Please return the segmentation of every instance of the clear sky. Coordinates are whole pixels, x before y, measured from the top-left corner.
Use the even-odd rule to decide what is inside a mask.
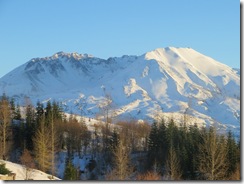
[[[190,47],[225,64],[240,69],[240,0],[0,0],[0,77],[7,73],[16,67],[28,61],[32,58],[50,56],[59,51],[85,53],[91,54],[96,57],[107,59],[109,57],[127,55],[141,55],[152,50],[169,46],[178,47]]]

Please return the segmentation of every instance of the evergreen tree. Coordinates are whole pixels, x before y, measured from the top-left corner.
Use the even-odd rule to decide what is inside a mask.
[[[164,167],[167,155],[167,152],[169,144],[167,138],[166,134],[167,128],[165,124],[165,122],[163,118],[160,124],[159,123],[158,137],[159,145],[157,153],[158,161],[159,162],[161,167]]]
[[[69,161],[66,161],[66,165],[64,173],[64,180],[75,180],[79,179],[77,177],[77,173],[76,169],[72,163],[71,160],[67,160]]]
[[[238,156],[238,148],[232,133],[229,130],[227,138],[227,162],[228,168],[227,172],[229,176],[235,171],[238,163],[239,163]]]
[[[33,139],[35,132],[35,131],[37,127],[36,128],[35,117],[35,113],[34,109],[32,105],[28,105],[26,109],[26,116],[25,133],[25,138],[24,143],[25,141],[25,147],[29,150],[33,150]]]
[[[179,143],[179,139],[178,138],[179,134],[178,133],[178,129],[173,119],[172,118],[168,124],[166,134],[167,140],[171,147],[172,144],[173,148],[175,148],[176,149]]]
[[[12,128],[13,130],[13,148],[16,150],[20,149],[18,150],[20,151],[24,150],[26,146],[25,145],[25,124],[22,120],[19,124],[11,126],[14,128]]]
[[[42,102],[41,104],[39,100],[36,105],[36,114],[35,112],[37,126],[39,126],[42,118],[43,118],[44,110],[44,108]]]
[[[56,120],[62,120],[63,118],[63,114],[62,109],[60,105],[60,104],[55,101],[54,100],[52,104],[53,118]]]
[[[189,160],[188,159],[188,164],[187,169],[190,173],[190,176],[188,176],[192,179],[196,179],[196,172],[198,169],[199,165],[199,161],[198,157],[199,153],[199,144],[202,144],[201,136],[200,131],[196,124],[194,126],[190,126],[189,129],[188,138],[186,143],[187,145],[186,147]]]
[[[61,106],[55,101],[53,101],[51,105],[51,109],[50,107],[47,108],[49,112],[50,110],[52,111],[48,113],[50,114],[48,115],[51,120],[50,122],[52,122],[55,128],[55,139],[57,140],[56,143],[56,148],[57,150],[62,148],[64,145],[64,140],[63,133],[65,130],[65,123],[66,121],[63,114]],[[50,106],[49,104],[48,106]]]
[[[52,105],[50,101],[48,101],[45,109],[45,122],[48,127],[51,123],[52,115]]]
[[[19,120],[21,120],[21,116],[20,107],[18,103],[16,110],[15,108],[15,112],[14,119]]]
[[[12,97],[9,103],[10,103],[11,119],[13,119],[11,120],[15,119],[15,114],[16,110],[15,103],[13,98]]]
[[[3,163],[4,164],[0,163],[0,174],[3,175],[9,174],[12,172],[6,168],[5,165],[7,164]]]
[[[189,170],[189,163],[192,158],[190,157],[189,156],[188,150],[187,146],[189,145],[189,141],[188,130],[186,126],[186,123],[183,123],[183,126],[179,127],[178,130],[178,140],[177,151],[177,155],[180,161],[181,170],[183,171],[182,176],[182,178],[185,178]]]
[[[112,135],[110,139],[110,147],[111,151],[114,151],[118,145],[119,140],[119,136],[116,130],[114,128]]]
[[[156,164],[157,164],[157,154],[159,145],[158,128],[157,124],[158,123],[154,122],[151,127],[151,129],[148,140],[148,160],[149,164],[148,167],[151,168]]]

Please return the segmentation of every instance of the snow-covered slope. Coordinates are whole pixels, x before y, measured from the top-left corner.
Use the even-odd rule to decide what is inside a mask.
[[[29,173],[26,174],[25,166],[24,168],[22,165],[14,163],[8,161],[0,160],[0,164],[5,163],[5,167],[11,172],[16,174],[16,176],[15,180],[24,180],[26,179],[26,175],[29,179],[34,180],[50,180],[51,175],[45,173],[39,170],[33,169],[27,172]],[[54,176],[54,180],[60,180],[59,178],[55,177]]]
[[[186,113],[191,117],[189,121],[191,124],[196,123],[206,125],[214,124],[220,127],[229,129],[230,128],[239,134],[240,122],[240,72],[210,58],[190,48],[177,48],[169,47],[157,49],[139,56],[126,56],[110,58],[106,60],[97,58],[86,54],[69,53],[59,52],[50,57],[33,59],[12,71],[0,79],[0,94],[4,92],[8,95],[14,97],[24,104],[24,97],[29,97],[34,105],[38,99],[43,102],[52,99],[63,102],[65,111],[79,114],[82,112],[82,116],[95,117],[99,112],[99,107],[104,99],[105,94],[109,94],[113,101],[112,105],[113,111],[117,116],[127,118],[151,120],[157,116],[162,114],[165,118],[174,116],[179,122],[182,121],[182,113]]]

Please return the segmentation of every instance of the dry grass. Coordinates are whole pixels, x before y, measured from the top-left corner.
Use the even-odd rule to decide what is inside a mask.
[[[161,176],[157,173],[156,172],[152,172],[148,171],[148,172],[144,174],[141,174],[137,175],[136,181],[137,180],[141,180],[150,181],[161,180]]]
[[[228,179],[229,180],[235,181],[236,180],[241,180],[240,166],[238,163],[236,170]]]

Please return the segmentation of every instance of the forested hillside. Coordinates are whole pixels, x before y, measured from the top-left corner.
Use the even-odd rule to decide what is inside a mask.
[[[197,124],[188,126],[187,122],[189,119],[186,113],[180,124],[176,124],[173,115],[170,120],[166,119],[162,116],[156,118],[159,120],[150,125],[145,121],[140,121],[124,119],[115,121],[105,109],[101,110],[97,120],[80,117],[72,114],[68,116],[63,112],[62,107],[59,102],[49,101],[44,105],[39,102],[34,105],[27,101],[25,106],[20,106],[4,94],[0,99],[0,159],[6,160],[21,164],[27,168],[26,173],[26,177],[31,172],[32,168],[36,168],[53,176],[57,176],[66,180],[240,180],[240,140],[236,140],[231,131],[227,134],[219,133],[215,127],[198,127]]]

